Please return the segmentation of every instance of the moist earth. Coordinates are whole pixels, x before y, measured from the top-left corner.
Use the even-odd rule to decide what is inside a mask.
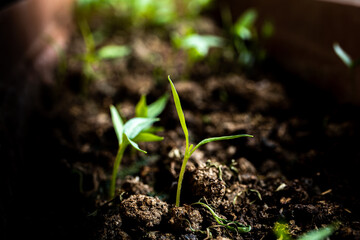
[[[45,224],[43,230],[49,236],[99,239],[276,239],[273,230],[276,222],[287,223],[291,237],[295,238],[308,231],[335,224],[337,229],[330,239],[360,239],[359,198],[358,178],[353,169],[359,169],[360,150],[358,146],[359,126],[358,107],[338,103],[326,94],[282,71],[270,64],[256,75],[249,76],[240,71],[238,65],[218,59],[217,67],[212,68],[204,61],[195,64],[192,70],[185,74],[186,53],[172,48],[168,38],[161,38],[151,31],[143,30],[122,38],[132,40],[133,55],[115,62],[103,61],[101,69],[105,77],[84,82],[81,65],[69,60],[68,75],[54,87],[45,89],[50,110],[43,111],[29,120],[31,126],[26,147],[29,159],[38,159],[45,166],[38,168],[35,164],[22,179],[25,183],[29,176],[36,175],[40,180],[30,186],[41,196],[28,203],[29,190],[24,189],[24,195],[19,195],[15,205],[21,214],[15,215],[13,222],[28,222],[26,229],[35,229],[38,222]],[[163,141],[140,144],[147,151],[147,155],[130,151],[126,152],[120,166],[116,198],[107,199],[111,173],[118,145],[108,109],[111,104],[117,106],[123,118],[128,119],[134,117],[135,105],[145,93],[149,104],[165,93],[171,93],[166,77],[169,73],[172,77],[180,97],[185,115],[191,143],[197,143],[204,138],[245,133],[255,137],[209,143],[199,148],[189,160],[184,178],[180,207],[175,206],[176,185],[185,149],[183,132],[171,96],[157,126],[164,128],[158,134],[164,137]],[[214,217],[207,208],[195,203],[200,201],[209,205],[219,217],[251,227],[251,231],[244,233],[233,231],[217,223]],[[71,56],[76,55],[83,45],[81,36],[75,34],[66,53]],[[154,53],[162,61],[149,61],[149,55]],[[216,25],[209,19],[204,19],[214,30]],[[51,209],[50,214],[42,214],[44,208]],[[41,171],[48,172],[42,179]],[[52,168],[47,169],[49,162],[53,163]],[[13,229],[17,229],[19,225],[14,223]],[[43,128],[40,135],[35,131]]]

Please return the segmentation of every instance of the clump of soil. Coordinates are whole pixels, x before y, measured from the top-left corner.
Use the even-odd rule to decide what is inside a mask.
[[[189,195],[192,196],[193,201],[196,201],[196,199],[200,199],[204,196],[212,206],[217,207],[220,205],[226,190],[225,182],[219,178],[219,171],[215,168],[208,168],[197,168],[192,171],[189,171],[184,181],[187,187],[189,185]]]
[[[148,196],[142,195],[131,195],[130,197],[122,201],[120,207],[120,212],[123,217],[126,221],[129,226],[135,226],[135,229],[143,227],[151,228],[160,224],[163,217],[168,211],[168,204],[156,198]]]
[[[203,221],[202,216],[198,210],[188,205],[183,205],[185,206],[171,208],[168,223],[173,233],[183,233],[195,231],[199,231],[201,228],[201,224]]]

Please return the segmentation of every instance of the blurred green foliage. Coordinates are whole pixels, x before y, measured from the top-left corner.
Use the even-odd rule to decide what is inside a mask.
[[[173,23],[180,18],[190,18],[198,16],[199,13],[213,1],[211,0],[158,0],[154,1],[150,0],[78,0],[76,13],[82,17],[88,18],[95,14],[95,12],[100,13],[100,14],[106,12],[106,16],[114,16],[124,20],[131,26],[154,25],[164,25]]]
[[[188,61],[192,62],[196,62],[202,60],[208,55],[210,48],[215,47],[219,48],[224,46],[224,39],[220,37],[212,35],[200,35],[195,33],[191,33],[183,37],[177,34],[173,34],[172,40],[174,44],[177,48],[183,49],[187,52],[188,56]]]
[[[228,37],[230,40],[230,56],[235,60],[244,68],[252,68],[257,64],[262,62],[266,57],[266,51],[264,47],[264,42],[272,36],[274,32],[274,28],[273,24],[269,21],[264,21],[261,26],[257,26],[258,14],[256,10],[251,8],[243,12],[233,24],[232,19],[231,11],[227,8],[223,8],[221,14],[223,23],[225,28],[228,33]]]
[[[334,233],[337,228],[337,224],[333,224],[322,228],[309,231],[301,235],[297,240],[324,240]],[[294,240],[291,236],[289,224],[282,222],[276,222],[273,229],[274,232],[277,240]]]
[[[94,37],[86,20],[81,18],[78,23],[80,31],[84,41],[85,45],[85,51],[81,54],[78,57],[82,63],[83,69],[83,73],[86,80],[84,84],[87,85],[88,82],[93,79],[97,79],[99,77],[99,73],[94,69],[97,69],[102,60],[111,60],[123,58],[131,53],[131,49],[127,46],[115,45],[107,45],[97,48]],[[83,86],[84,89],[87,86]]]

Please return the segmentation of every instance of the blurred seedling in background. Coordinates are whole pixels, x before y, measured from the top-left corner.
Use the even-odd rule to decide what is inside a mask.
[[[82,19],[84,20],[79,20],[79,28],[85,44],[85,52],[80,55],[79,58],[83,64],[83,72],[85,79],[85,85],[87,85],[90,80],[96,79],[100,77],[100,73],[95,69],[98,69],[101,61],[106,60],[112,60],[119,59],[123,58],[127,56],[131,53],[131,49],[129,47],[122,45],[106,45],[102,47],[97,49],[96,44],[94,40],[94,37],[86,20]]]
[[[234,54],[234,56],[230,56],[230,58],[235,58],[243,68],[248,69],[254,66],[255,64],[260,63],[266,58],[266,51],[263,45],[263,41],[267,40],[273,35],[274,31],[274,27],[272,23],[268,21],[264,21],[259,31],[256,26],[256,22],[258,17],[258,12],[254,9],[248,9],[238,18],[234,24],[232,22],[232,16],[228,8],[224,7],[221,12],[222,19],[224,26],[228,33],[231,44],[230,45],[230,51],[227,51],[228,55]]]
[[[181,1],[167,0],[159,0],[155,1],[147,0],[100,0],[77,0],[77,14],[88,19],[97,14],[102,16],[105,20],[106,25],[122,24],[121,28],[164,26],[173,24],[181,18],[187,18],[189,19],[198,16],[201,11],[208,6],[209,6],[212,0],[185,0]]]
[[[346,66],[347,66],[350,72],[351,84],[350,89],[352,96],[351,95],[352,98],[356,97],[356,88],[357,90],[356,81],[356,70],[357,68],[360,64],[360,58],[354,60],[348,53],[344,51],[342,47],[337,43],[334,43],[333,45],[333,49],[335,53],[345,65]]]
[[[167,100],[167,94],[148,106],[144,95],[139,102],[136,107],[136,113],[137,117],[131,119],[124,124],[124,123],[118,111],[115,106],[111,105],[110,108],[111,116],[113,124],[118,141],[119,146],[117,154],[115,159],[110,186],[109,195],[110,199],[114,198],[115,194],[116,182],[120,164],[124,153],[127,147],[130,146],[137,150],[141,152],[146,153],[147,152],[139,148],[138,143],[143,142],[148,142],[159,141],[163,140],[163,137],[158,136],[152,133],[158,129],[152,127],[153,123],[159,121],[159,118],[155,118],[162,112],[165,107]]]
[[[191,156],[195,151],[197,149],[204,144],[216,141],[228,140],[243,137],[253,137],[252,135],[244,134],[228,136],[225,136],[209,138],[205,139],[200,142],[194,147],[194,145],[193,144],[189,145],[189,139],[188,130],[186,125],[185,118],[180,101],[180,100],[174,85],[169,76],[168,75],[168,79],[170,83],[174,101],[177,112],[180,122],[182,128],[185,136],[186,145],[184,146],[186,147],[184,156],[179,176],[177,188],[176,199],[176,207],[180,207],[180,198],[182,183],[186,167],[186,165],[188,161]]]
[[[335,232],[337,228],[337,224],[333,224],[316,230],[312,230],[303,234],[299,237],[298,236],[297,240],[325,240]],[[289,225],[286,223],[280,222],[276,222],[274,226],[273,230],[276,236],[277,240],[293,240],[295,239],[291,237],[291,233]]]
[[[360,58],[355,60],[352,59],[348,53],[343,50],[343,48],[338,44],[340,43],[334,43],[333,46],[334,51],[336,54],[347,67],[351,70],[352,70],[359,66],[360,64]]]
[[[200,205],[208,209],[217,223],[221,226],[224,227],[234,233],[243,233],[250,232],[251,230],[251,226],[246,226],[242,224],[237,221],[233,221],[229,220],[219,217],[211,207],[207,204],[200,201],[192,204],[193,205]]]
[[[222,48],[224,45],[224,39],[220,37],[213,35],[201,35],[191,32],[182,37],[179,33],[174,33],[172,36],[172,41],[176,48],[183,49],[186,53],[188,58],[187,62],[188,70],[197,62],[204,60],[209,54],[210,48]]]

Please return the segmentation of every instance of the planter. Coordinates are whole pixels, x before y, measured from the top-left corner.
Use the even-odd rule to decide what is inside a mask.
[[[206,58],[190,61],[186,51],[176,48],[171,40],[175,29],[181,30],[189,22],[212,43],[222,32],[211,18],[197,15],[171,22],[167,25],[125,17],[107,6],[94,21],[82,21],[69,42],[71,1],[41,2],[28,0],[2,12],[1,23],[13,23],[13,28],[2,27],[1,31],[8,32],[6,55],[9,59],[3,63],[1,73],[6,77],[1,86],[0,122],[1,178],[2,189],[5,194],[1,195],[1,239],[23,239],[35,236],[39,239],[200,239],[213,237],[219,239],[275,239],[274,228],[283,228],[296,238],[312,230],[328,226],[324,231],[335,231],[331,239],[358,239],[360,206],[356,175],[348,169],[359,169],[359,149],[357,144],[360,133],[359,118],[353,115],[359,108],[344,108],[340,105],[330,106],[331,98],[302,83],[297,83],[295,90],[257,69],[262,76],[252,80],[241,73],[234,53],[221,55],[235,47],[214,45]],[[66,70],[58,84],[54,69],[57,63],[58,49],[66,44]],[[186,131],[189,136],[189,143],[202,143],[195,146],[186,166],[182,164]],[[181,100],[169,98],[164,108],[151,104],[166,94],[175,95],[177,91]],[[268,45],[276,50],[277,39],[288,40],[288,34],[282,34],[280,22],[278,33]],[[157,113],[152,116],[160,119],[136,119],[130,122],[134,116],[149,117],[150,109]],[[285,53],[281,48],[272,55],[279,63]],[[181,191],[175,187],[180,174],[184,172]],[[174,83],[171,90],[167,78],[169,73]],[[230,135],[254,134],[242,139]],[[130,148],[147,150],[147,154],[130,150]],[[29,9],[41,12],[45,15],[33,14]],[[310,65],[297,63],[310,71]],[[287,67],[298,66],[290,60]],[[96,40],[93,47],[91,32]],[[155,131],[159,138],[148,133]],[[20,17],[12,18],[20,11]],[[149,121],[156,127],[150,128]],[[178,198],[180,207],[175,205]]]

